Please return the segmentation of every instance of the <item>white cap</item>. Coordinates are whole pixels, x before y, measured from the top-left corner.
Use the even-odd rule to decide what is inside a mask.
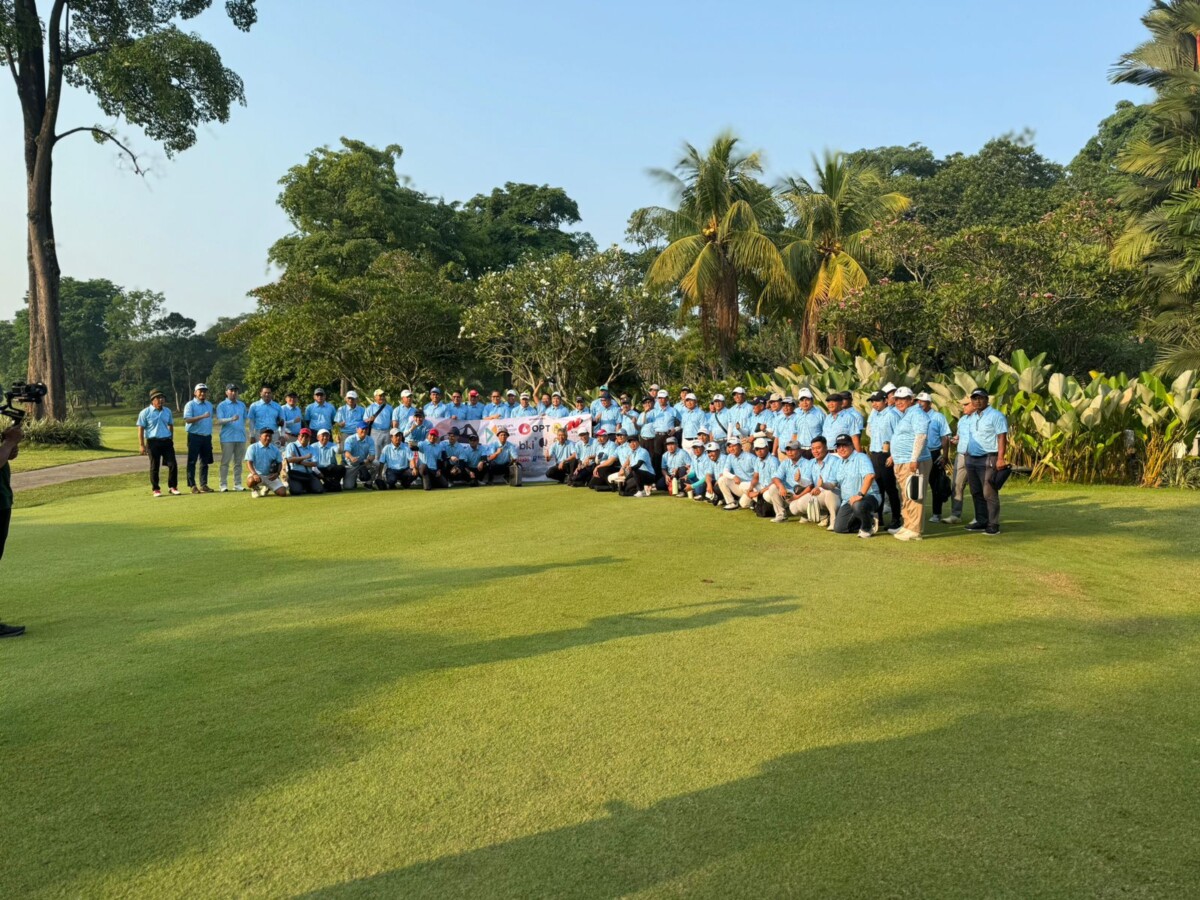
[[[358,399],[358,395],[356,391],[350,390],[344,395],[347,399],[351,398]]]
[[[917,401],[932,402],[932,396],[927,392],[921,392],[916,395]]]
[[[788,405],[796,405],[796,401],[794,397],[789,395],[782,398],[782,403]]]
[[[330,435],[333,433],[327,428],[322,428],[317,431],[318,436],[325,434]]]
[[[746,389],[739,386],[734,388],[732,392],[734,394],[746,394]]]
[[[715,401],[719,401],[724,402],[726,397],[722,394],[718,393],[718,394],[713,395],[712,399],[715,403]]]
[[[705,445],[706,451],[720,451],[720,446],[715,442],[710,442]]]
[[[402,435],[402,430],[398,428],[392,428],[389,432],[390,435],[394,436],[398,435]]]
[[[753,448],[755,449],[766,448],[770,447],[771,443],[768,439],[764,438],[756,438],[753,443]]]
[[[693,449],[697,447],[703,447],[702,443],[696,440],[692,439],[688,439],[683,441],[685,449]]]
[[[684,397],[685,401],[688,400],[697,400],[696,394],[689,392]]]
[[[526,392],[522,392],[520,395],[520,399],[530,399],[530,394]]]
[[[914,395],[910,388],[903,386],[895,389],[896,398],[912,398]]]
[[[412,396],[412,391],[408,389],[401,390],[400,396],[401,398],[410,397]]]
[[[373,392],[373,396],[385,395],[387,393],[381,387]]]
[[[659,398],[669,398],[669,395],[667,391],[660,388],[655,395]]]
[[[194,392],[200,390],[208,390],[208,385],[204,383],[197,383],[194,388]]]
[[[803,388],[797,392],[797,399],[813,399],[813,395],[811,391],[807,388]]]
[[[506,396],[517,396],[517,394],[516,390],[509,388],[506,393]]]
[[[885,393],[889,393],[897,390],[897,386],[891,382],[889,382],[883,386],[882,389]]]

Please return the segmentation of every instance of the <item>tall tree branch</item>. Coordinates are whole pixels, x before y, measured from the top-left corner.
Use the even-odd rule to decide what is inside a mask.
[[[54,136],[54,144],[75,133],[88,132],[112,142],[122,150],[130,159],[134,167],[135,173],[139,175],[145,175],[146,171],[140,165],[137,155],[108,131],[94,126],[80,126]]]

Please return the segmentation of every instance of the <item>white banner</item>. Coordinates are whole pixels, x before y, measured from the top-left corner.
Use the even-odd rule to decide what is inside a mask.
[[[591,433],[591,417],[589,413],[573,414],[568,417],[537,416],[482,420],[441,419],[430,424],[443,436],[454,430],[464,443],[471,434],[478,434],[481,447],[497,444],[496,432],[503,426],[508,433],[508,440],[516,449],[522,468],[522,480],[526,482],[547,481],[546,472],[550,464],[546,458],[549,444],[555,440],[556,429],[566,427],[569,440],[577,440],[581,427]]]

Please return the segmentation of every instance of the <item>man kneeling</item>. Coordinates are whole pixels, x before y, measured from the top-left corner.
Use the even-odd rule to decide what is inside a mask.
[[[391,428],[389,436],[389,443],[382,448],[379,461],[380,471],[375,485],[381,489],[406,489],[412,485],[418,476],[416,469],[415,458],[411,450],[404,442],[404,436],[401,428]]]
[[[283,464],[283,457],[280,449],[272,444],[274,431],[270,428],[262,428],[259,434],[259,440],[247,448],[245,458],[248,474],[246,485],[250,490],[251,498],[264,497],[271,493],[281,497],[287,496],[287,487],[280,478]]]
[[[652,491],[655,480],[653,465],[649,452],[641,446],[640,436],[636,433],[628,436],[629,450],[618,473],[610,477],[610,482],[619,478],[618,489],[622,496],[648,497]]]
[[[295,441],[288,442],[284,451],[285,462],[288,466],[288,491],[291,495],[318,494],[325,492],[322,480],[318,474],[318,462],[311,447],[312,431],[307,428],[301,428]]]

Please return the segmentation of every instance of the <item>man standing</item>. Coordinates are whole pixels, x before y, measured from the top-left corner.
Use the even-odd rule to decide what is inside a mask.
[[[733,424],[729,411],[725,408],[725,398],[723,394],[718,393],[713,396],[710,410],[708,414],[708,424],[711,438],[719,443],[724,443],[732,432]]]
[[[684,409],[680,416],[680,425],[682,438],[686,441],[698,439],[701,430],[709,430],[708,412],[699,408],[696,394],[688,393],[684,399]]]
[[[555,430],[555,440],[547,446],[545,456],[548,463],[547,476],[561,484],[565,483],[578,464],[577,449],[575,445],[568,441],[566,429],[558,425]]]
[[[929,485],[932,496],[933,514],[929,520],[934,523],[940,522],[942,510],[945,502],[951,495],[953,488],[945,470],[949,455],[949,445],[951,433],[948,422],[943,414],[932,407],[932,396],[927,392],[922,392],[916,395],[917,404],[927,414],[929,421],[928,446],[931,454],[931,463]]]
[[[298,395],[293,391],[288,391],[285,396],[285,402],[281,409],[281,429],[278,436],[278,443],[283,447],[290,443],[296,442],[303,425],[304,410],[298,406]]]
[[[361,482],[365,488],[373,488],[375,471],[374,458],[374,444],[367,432],[369,426],[360,418],[356,421],[355,434],[345,439],[343,454],[344,463],[346,471],[343,480],[343,489],[347,491],[354,489],[355,485]]]
[[[463,402],[463,396],[461,390],[456,389],[451,392],[450,402],[448,405],[448,415],[447,417],[458,422],[465,422],[468,418],[467,406]]]
[[[507,418],[511,410],[510,405],[502,399],[501,391],[493,390],[490,395],[491,402],[485,406],[485,413],[483,418],[491,420]]]
[[[232,467],[233,491],[242,491],[242,463],[247,447],[245,419],[247,415],[247,405],[238,398],[238,390],[235,384],[226,384],[226,399],[217,405],[215,424],[221,427],[220,438],[222,451],[219,476],[219,487],[221,492],[227,492],[229,471]]]
[[[400,395],[400,403],[393,407],[391,419],[391,428],[398,428],[406,435],[411,418],[417,410],[413,403],[411,390],[403,389]]]
[[[336,407],[326,401],[326,392],[324,388],[319,387],[314,390],[314,401],[306,407],[304,415],[304,423],[310,430],[319,435],[322,429],[329,430],[331,435],[335,424]]]
[[[740,438],[748,435],[746,424],[753,413],[753,407],[747,402],[747,394],[745,389],[741,387],[735,387],[732,393],[733,404],[728,408],[729,433],[730,437],[736,436]]]
[[[441,389],[435,386],[430,388],[429,393],[430,401],[424,407],[424,411],[426,419],[433,424],[440,420],[449,417],[449,406],[442,401],[442,394]]]
[[[301,428],[296,440],[289,442],[284,451],[283,456],[288,468],[288,491],[291,495],[320,494],[324,492],[323,482],[318,473],[319,466],[314,452],[310,447],[312,436],[311,429]]]
[[[825,416],[823,412],[814,406],[814,398],[810,389],[806,387],[800,389],[797,394],[798,404],[796,415],[798,425],[797,429],[798,435],[797,439],[801,446],[801,454],[803,458],[810,460],[814,457],[811,450],[812,441],[818,436],[822,434],[825,422]]]
[[[752,411],[746,423],[746,433],[742,436],[751,438],[764,437],[770,438],[773,433],[771,428],[775,414],[767,408],[767,397],[757,396],[752,401]]]
[[[551,418],[557,419],[569,417],[570,411],[563,402],[561,392],[554,390],[550,396],[550,400],[548,405],[542,413]]]
[[[887,395],[881,390],[870,395],[869,400],[873,408],[868,418],[868,428],[870,440],[870,458],[875,469],[877,485],[891,510],[891,525],[888,533],[896,534],[901,529],[901,502],[894,468],[888,463],[891,456],[891,441],[899,415],[894,408],[887,405]],[[884,513],[881,506],[879,517],[880,528],[884,525]]]
[[[652,427],[653,433],[652,442],[649,447],[651,457],[660,476],[663,472],[662,465],[662,457],[667,451],[667,439],[676,434],[679,424],[679,418],[673,406],[669,404],[669,395],[666,390],[658,389],[655,394],[655,404],[645,415],[645,419]],[[678,450],[678,443],[674,449]]]
[[[247,422],[250,428],[250,433],[252,437],[260,436],[262,428],[270,428],[273,434],[281,430],[283,422],[282,409],[278,403],[273,400],[273,388],[268,385],[262,385],[260,392],[260,399],[250,404],[247,413]]]
[[[248,475],[246,482],[252,499],[267,496],[270,492],[281,497],[287,496],[287,488],[280,476],[283,465],[283,457],[279,448],[272,443],[274,431],[271,427],[263,427],[259,433],[259,440],[249,445],[245,455],[245,459]]]
[[[322,481],[325,492],[342,492],[345,469],[338,461],[337,452],[337,445],[333,442],[331,429],[327,427],[320,429],[317,433],[317,444],[308,446],[316,463],[317,472]]]
[[[12,425],[4,430],[0,437],[0,558],[2,558],[10,527],[14,500],[11,484],[11,471],[9,462],[18,456],[20,442],[23,438],[23,432],[19,425]],[[0,622],[0,638],[20,636],[25,633],[25,627],[20,625],[11,625]]]
[[[606,387],[601,392],[600,398],[594,402],[591,407],[592,423],[594,428],[603,428],[611,434],[613,434],[622,429],[622,416],[620,408],[615,404]]]
[[[170,409],[165,406],[165,396],[160,390],[153,390],[150,396],[150,405],[140,413],[137,421],[140,452],[142,456],[149,456],[150,466],[150,478],[153,497],[162,496],[159,479],[160,468],[164,461],[168,468],[168,486],[170,495],[180,495],[177,485],[177,464],[173,442],[173,416]]]
[[[849,435],[840,435],[836,442],[836,452],[841,462],[838,471],[838,483],[841,500],[833,529],[837,533],[848,534],[857,529],[859,538],[867,539],[871,538],[877,525],[876,514],[881,501],[870,459],[865,453],[855,450],[853,441]]]
[[[485,405],[479,402],[479,391],[475,389],[471,389],[468,393],[468,403],[464,406],[463,420],[470,422],[478,422],[486,416]]]
[[[521,392],[519,399],[519,403],[516,409],[512,410],[511,417],[515,418],[528,417],[534,417],[540,414],[535,406],[531,405],[531,395],[527,392]]]
[[[508,442],[509,435],[506,429],[502,426],[496,433],[498,443],[490,448],[486,458],[488,466],[486,484],[491,485],[495,476],[499,474],[505,476],[507,483],[511,486],[521,486],[521,474],[520,465],[516,448]]]
[[[975,510],[975,521],[966,530],[994,536],[1000,533],[999,521],[1000,511],[999,493],[994,483],[996,473],[1009,467],[1006,458],[1008,425],[1006,417],[998,410],[989,405],[989,396],[985,390],[978,388],[970,394],[974,410],[967,450],[967,475]]]
[[[970,435],[974,412],[973,402],[969,395],[962,399],[959,419],[957,423],[955,436],[950,441],[956,448],[953,464],[952,516],[943,520],[947,524],[958,524],[962,523],[964,496],[967,490],[966,450],[970,442]]]
[[[187,462],[186,466],[187,484],[193,494],[212,492],[207,483],[209,465],[213,464],[213,453],[212,434],[214,414],[213,404],[207,400],[209,387],[203,382],[195,386],[193,399],[184,406],[183,415],[187,437]],[[197,463],[199,463],[199,480],[197,481]]]
[[[906,541],[922,539],[924,519],[924,496],[929,474],[931,457],[928,446],[929,420],[925,412],[916,404],[911,389],[905,386],[896,390],[896,409],[900,416],[891,435],[889,464],[893,466],[901,498],[903,523],[901,527],[888,531],[897,539]]]
[[[771,454],[781,459],[785,457],[785,448],[790,443],[799,441],[800,422],[796,413],[796,399],[790,396],[785,396],[782,400],[782,408],[780,413],[776,415],[773,425],[774,440]]]
[[[384,447],[379,460],[380,470],[377,487],[384,489],[406,489],[412,485],[418,476],[413,453],[403,441],[403,435],[400,429],[392,428],[389,435],[389,443]]]
[[[344,405],[340,407],[335,415],[335,423],[339,428],[339,444],[344,448],[345,442],[356,433],[360,424],[365,424],[365,412],[358,402],[358,395],[356,391],[350,390],[345,394]],[[369,425],[366,432],[369,433]]]
[[[373,401],[364,412],[364,421],[370,426],[369,432],[375,445],[376,460],[380,459],[383,448],[387,446],[389,441],[393,411],[393,407],[386,401],[386,392],[382,388],[374,390]]]

